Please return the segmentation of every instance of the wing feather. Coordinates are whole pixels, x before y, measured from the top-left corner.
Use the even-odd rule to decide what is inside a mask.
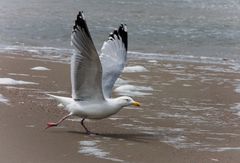
[[[100,58],[102,65],[103,75],[102,73],[103,91],[104,97],[108,98],[111,97],[112,91],[114,84],[121,73],[123,69],[126,64],[128,42],[127,33],[127,26],[122,24],[121,24],[118,29],[119,30],[114,30],[109,36],[109,40],[105,41],[102,47],[101,52]]]
[[[100,60],[89,31],[85,20],[82,12],[79,12],[77,19],[75,23],[71,37],[71,43],[75,50],[72,56],[71,61],[71,74],[72,94],[72,98],[76,100],[104,100],[102,89],[102,69]]]

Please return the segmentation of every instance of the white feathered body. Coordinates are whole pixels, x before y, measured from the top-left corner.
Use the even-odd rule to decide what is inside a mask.
[[[117,100],[113,99],[107,99],[104,101],[98,102],[100,101],[76,101],[69,97],[56,96],[54,95],[48,95],[50,96],[57,100],[59,102],[64,105],[64,109],[65,109],[73,115],[83,118],[90,119],[102,119],[110,116],[117,113],[122,107],[120,104],[118,104]]]

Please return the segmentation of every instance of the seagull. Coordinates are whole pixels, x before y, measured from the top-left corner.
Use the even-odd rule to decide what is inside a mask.
[[[130,97],[126,96],[122,96],[115,98],[111,97],[114,84],[121,73],[126,63],[127,59],[128,39],[127,28],[126,24],[122,24],[109,35],[108,40],[104,42],[99,55],[94,45],[92,38],[88,29],[86,21],[82,11],[80,11],[73,27],[71,38],[71,44],[74,48],[73,54],[71,57],[71,75],[72,97],[65,97],[48,94],[50,96],[60,102],[69,113],[56,122],[48,122],[46,129],[57,126],[66,119],[73,115],[82,118],[81,123],[87,134],[93,134],[84,124],[84,119],[103,119],[115,114],[121,110],[124,107],[132,105],[140,107],[140,103],[135,101]]]

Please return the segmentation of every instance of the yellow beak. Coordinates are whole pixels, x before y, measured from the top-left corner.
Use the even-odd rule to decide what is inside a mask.
[[[140,103],[135,101],[131,103],[133,104],[132,105],[139,107],[140,107]]]

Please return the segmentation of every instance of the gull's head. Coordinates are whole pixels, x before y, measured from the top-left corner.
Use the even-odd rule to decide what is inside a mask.
[[[135,106],[139,107],[140,105],[140,103],[136,101],[134,101],[131,97],[127,96],[120,96],[122,97],[118,97],[117,100],[119,104],[123,107],[128,106],[132,106],[130,105]]]

